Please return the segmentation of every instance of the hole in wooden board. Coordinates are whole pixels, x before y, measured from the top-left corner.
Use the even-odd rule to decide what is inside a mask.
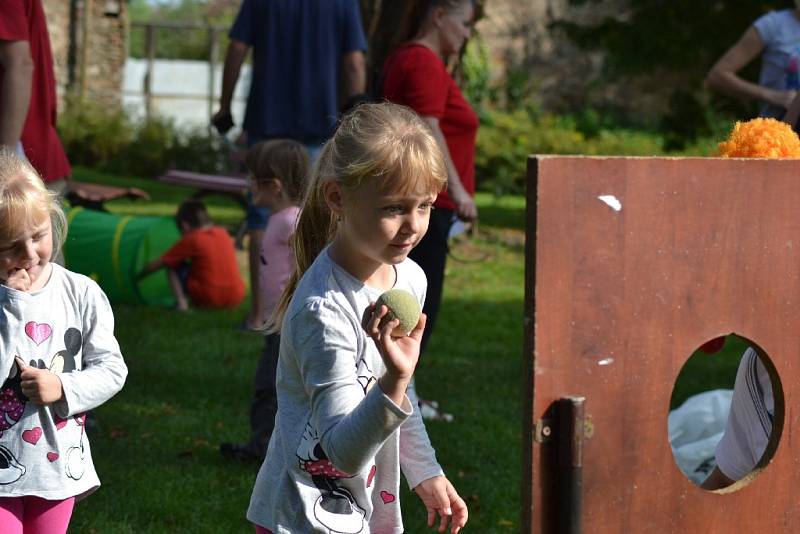
[[[680,470],[696,485],[723,493],[735,491],[752,482],[768,464],[777,449],[783,427],[784,407],[781,383],[773,362],[758,344],[752,340],[736,334],[729,334],[703,342],[690,356],[679,373],[672,391],[668,421],[669,439],[675,461]]]

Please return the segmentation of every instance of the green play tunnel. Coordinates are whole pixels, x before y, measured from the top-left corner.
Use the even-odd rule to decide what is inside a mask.
[[[120,215],[76,207],[67,212],[68,229],[67,238],[63,248],[66,267],[73,271],[87,275],[98,283],[112,303],[141,304],[156,306],[172,306],[175,300],[170,292],[166,273],[163,269],[139,281],[135,280],[137,273],[151,260],[159,257],[179,239],[179,232],[172,218],[166,217]]]

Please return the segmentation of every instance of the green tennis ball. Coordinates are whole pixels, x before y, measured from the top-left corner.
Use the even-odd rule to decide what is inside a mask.
[[[407,335],[417,324],[419,320],[421,312],[419,302],[416,297],[406,290],[400,289],[392,289],[383,293],[376,302],[376,307],[383,305],[387,306],[389,310],[387,315],[390,320],[396,318],[400,320],[400,325],[391,333],[395,337],[402,337]]]

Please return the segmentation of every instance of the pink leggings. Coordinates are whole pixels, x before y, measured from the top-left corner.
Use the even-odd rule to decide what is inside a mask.
[[[0,497],[0,534],[65,534],[70,521],[75,501],[74,497],[62,500],[48,500],[33,496],[23,497]]]
[[[265,528],[258,525],[254,525],[257,534],[273,534],[271,531]]]

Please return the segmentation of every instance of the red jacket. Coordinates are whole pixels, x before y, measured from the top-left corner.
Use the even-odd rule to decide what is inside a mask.
[[[384,65],[383,96],[389,101],[407,106],[422,116],[431,116],[439,119],[439,125],[446,141],[451,158],[466,191],[472,195],[475,190],[474,151],[479,122],[477,116],[446,69],[444,62],[430,49],[422,45],[410,43],[400,47],[388,57]],[[444,190],[436,200],[435,206],[456,210],[456,206]]]

